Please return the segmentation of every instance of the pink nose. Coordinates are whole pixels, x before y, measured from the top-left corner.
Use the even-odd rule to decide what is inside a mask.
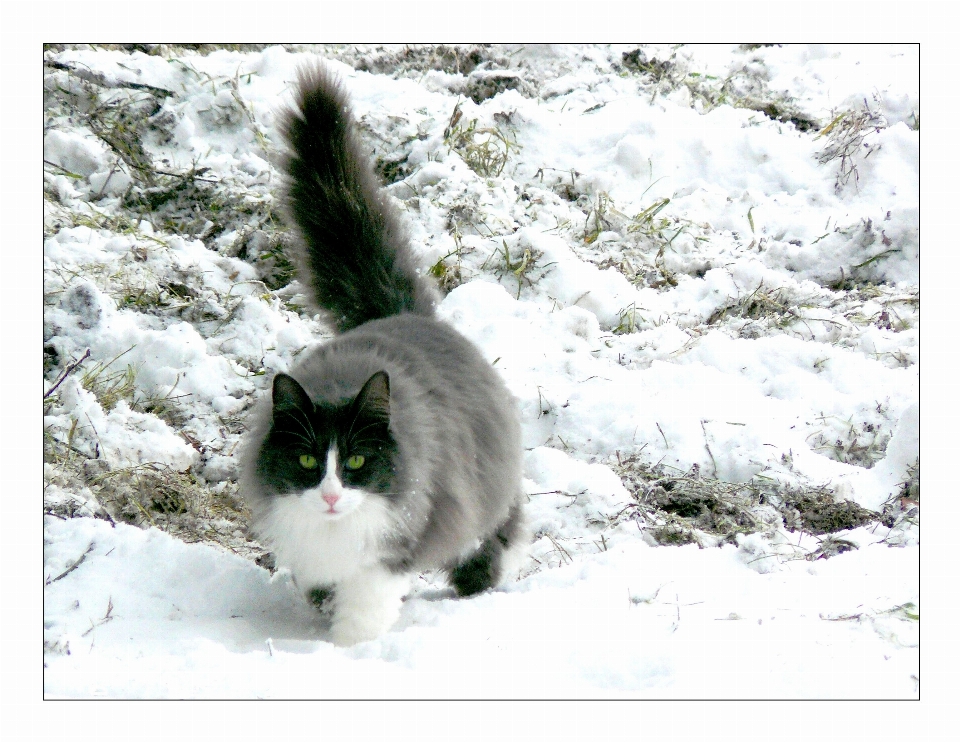
[[[330,506],[331,510],[339,499],[340,499],[340,495],[330,494],[323,494],[322,499]]]

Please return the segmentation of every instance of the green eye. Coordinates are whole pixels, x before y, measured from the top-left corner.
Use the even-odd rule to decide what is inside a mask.
[[[317,459],[313,455],[306,454],[299,456],[299,462],[302,467],[306,469],[315,469],[317,466]]]
[[[346,460],[345,465],[347,469],[352,470],[357,470],[361,468],[364,464],[365,460],[364,456],[360,455],[353,455]]]

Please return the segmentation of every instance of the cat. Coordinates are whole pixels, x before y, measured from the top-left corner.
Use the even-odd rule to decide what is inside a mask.
[[[332,340],[304,352],[289,372],[274,375],[271,396],[260,402],[243,445],[240,486],[253,514],[252,531],[274,552],[277,566],[290,568],[295,582],[309,600],[331,599],[330,639],[343,647],[380,636],[394,625],[414,576],[424,570],[442,570],[461,597],[498,585],[519,562],[527,537],[523,513],[521,430],[516,402],[493,367],[467,339],[435,316],[440,294],[416,268],[415,256],[391,201],[383,194],[351,123],[349,101],[339,80],[324,66],[312,66],[299,71],[294,108],[284,113],[280,128],[289,152],[283,166],[288,180],[287,208],[296,230],[298,277],[339,333]]]

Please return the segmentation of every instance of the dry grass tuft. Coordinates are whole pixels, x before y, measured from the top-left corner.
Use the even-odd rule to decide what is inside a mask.
[[[617,520],[639,520],[642,528],[660,545],[678,545],[696,543],[702,547],[736,542],[738,534],[764,533],[772,536],[782,525],[789,532],[802,531],[814,536],[827,535],[827,539],[818,539],[816,549],[808,558],[828,557],[856,547],[836,534],[881,521],[882,515],[865,509],[853,502],[837,499],[832,491],[824,487],[786,485],[772,480],[757,478],[745,483],[733,483],[701,476],[697,465],[688,473],[670,476],[661,465],[650,466],[638,455],[619,457],[614,468],[635,501],[618,515]]]

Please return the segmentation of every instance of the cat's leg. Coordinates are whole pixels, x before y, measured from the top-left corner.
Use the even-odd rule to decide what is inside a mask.
[[[334,596],[334,587],[331,585],[319,586],[307,591],[306,596],[308,600],[318,611],[321,615],[330,616],[333,610]]]
[[[338,583],[335,588],[333,618],[330,635],[332,641],[339,646],[348,646],[379,637],[393,626],[399,616],[402,600],[410,586],[410,574],[393,574],[382,567],[372,567],[359,572],[348,580]]]
[[[479,550],[458,565],[451,571],[450,580],[460,596],[468,596],[477,593],[501,583],[505,579],[517,574],[526,544],[529,540],[522,511],[519,504],[511,508],[506,520],[491,537],[482,543]]]
[[[496,584],[502,584],[508,581],[515,581],[518,577],[531,542],[531,530],[519,503],[512,508],[505,523],[498,529],[497,538],[502,546],[499,574]]]

